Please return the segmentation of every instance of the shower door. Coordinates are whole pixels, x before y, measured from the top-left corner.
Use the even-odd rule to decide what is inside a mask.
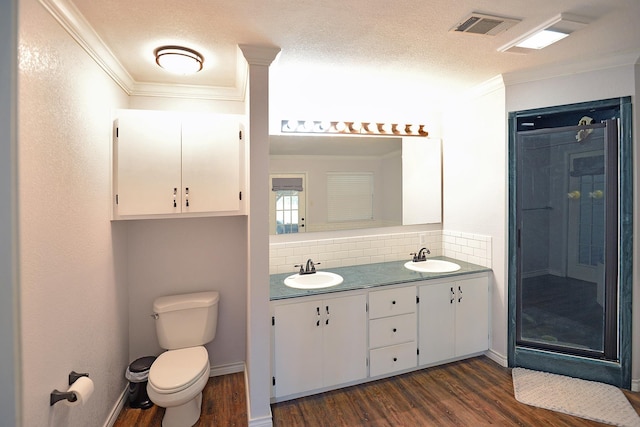
[[[514,171],[515,197],[514,223],[515,241],[515,350],[510,364],[578,376],[615,383],[620,382],[611,378],[620,359],[619,337],[618,222],[618,123],[615,119],[592,125],[551,128],[516,132]],[[592,368],[588,360],[612,365],[591,376],[584,373]]]

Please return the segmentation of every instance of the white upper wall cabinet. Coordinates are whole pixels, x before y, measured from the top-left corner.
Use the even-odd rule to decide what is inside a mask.
[[[181,216],[243,215],[244,205],[242,198],[244,183],[244,145],[240,116],[203,113],[190,114],[162,111],[130,110],[118,110],[114,128],[113,149],[113,219],[163,218]]]

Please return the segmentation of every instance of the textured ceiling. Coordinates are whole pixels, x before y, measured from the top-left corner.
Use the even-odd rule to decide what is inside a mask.
[[[282,52],[272,67],[272,73],[282,78],[302,74],[323,88],[323,80],[348,76],[354,82],[364,75],[370,76],[367,85],[380,86],[401,82],[400,90],[408,84],[436,97],[471,87],[502,73],[562,62],[584,60],[593,57],[640,50],[640,0],[401,0],[393,2],[386,0],[103,0],[70,0],[136,82],[163,83],[230,87],[235,84],[237,44],[280,46]],[[564,11],[591,18],[591,24],[549,48],[526,55],[498,52],[497,48]],[[196,76],[176,77],[163,72],[154,62],[153,49],[164,44],[182,44],[201,51],[205,57],[205,69]],[[493,36],[453,33],[448,30],[473,11],[521,19],[519,23],[506,32]]]

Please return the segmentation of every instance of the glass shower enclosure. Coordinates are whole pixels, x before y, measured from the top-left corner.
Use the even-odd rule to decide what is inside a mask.
[[[557,348],[565,352],[603,357],[605,352],[605,338],[613,339],[614,348],[617,341],[616,325],[617,315],[611,316],[613,321],[612,338],[607,335],[606,303],[611,305],[616,313],[616,285],[607,292],[604,274],[607,261],[615,265],[617,253],[613,250],[607,260],[606,221],[607,217],[605,207],[616,208],[617,193],[611,194],[606,187],[606,159],[617,153],[606,153],[606,125],[599,124],[586,127],[571,127],[518,133],[518,172],[520,177],[517,204],[518,208],[520,267],[517,319],[517,342],[543,348]],[[616,214],[610,219],[616,223]],[[610,356],[615,357],[615,347]],[[613,179],[618,175],[615,168]]]
[[[527,130],[527,122],[512,134],[510,161],[510,231],[511,235],[510,296],[510,365],[527,367],[611,383],[621,386],[627,381],[621,365],[627,355],[626,338],[621,339],[627,328],[622,322],[627,316],[621,308],[619,259],[621,255],[619,190],[620,174],[619,131],[621,121],[617,118],[596,121],[586,115],[577,126],[551,126]],[[627,294],[622,297],[626,305]]]

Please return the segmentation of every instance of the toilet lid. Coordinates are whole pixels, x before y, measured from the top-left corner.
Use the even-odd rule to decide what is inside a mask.
[[[149,372],[148,380],[152,387],[159,393],[173,393],[178,392],[188,387],[201,377],[209,368],[208,354],[206,349],[202,346],[166,351],[159,356],[152,365]]]

